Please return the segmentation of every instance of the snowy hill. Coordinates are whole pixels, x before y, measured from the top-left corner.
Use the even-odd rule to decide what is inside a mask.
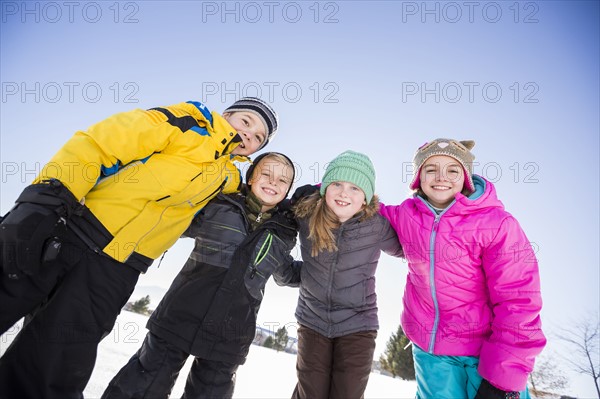
[[[276,351],[252,344],[246,364],[238,369],[234,398],[290,398],[296,382],[295,355]],[[100,396],[108,383],[117,372],[139,348],[146,333],[145,325],[147,317],[129,312],[123,311],[119,317],[112,333],[103,340],[99,348],[95,371],[84,393],[86,398],[96,398]],[[365,396],[367,398],[414,398],[416,387],[415,382],[409,382],[372,373],[369,382]],[[181,373],[172,393],[172,397],[180,397],[183,392],[186,377],[193,358],[190,358]]]
[[[296,373],[295,368],[296,356],[283,352],[279,352],[252,344],[246,364],[238,369],[234,398],[290,398],[296,382]],[[85,398],[92,399],[99,398],[110,381],[118,371],[140,347],[147,331],[145,325],[148,317],[123,310],[118,318],[113,330],[100,344],[95,368],[89,383],[84,392]],[[365,394],[365,398],[414,398],[416,390],[416,383],[395,379],[372,372]],[[176,399],[182,395],[188,371],[194,359],[190,357],[179,377],[171,396]],[[19,328],[15,327],[0,338],[0,355],[4,352],[16,334]]]

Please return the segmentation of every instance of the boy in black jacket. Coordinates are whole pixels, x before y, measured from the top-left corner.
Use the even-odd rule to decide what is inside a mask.
[[[148,322],[149,331],[142,346],[113,379],[103,394],[102,398],[166,398],[170,394],[179,372],[190,354],[196,357],[187,379],[184,398],[212,397],[229,398],[233,395],[235,371],[244,363],[256,331],[256,318],[268,278],[273,275],[277,283],[282,285],[298,279],[300,262],[294,261],[290,253],[296,242],[296,226],[292,215],[277,205],[286,198],[294,179],[294,165],[284,154],[267,153],[258,157],[247,174],[248,189],[245,194],[220,195],[208,204],[194,220],[185,235],[196,239],[195,248]]]

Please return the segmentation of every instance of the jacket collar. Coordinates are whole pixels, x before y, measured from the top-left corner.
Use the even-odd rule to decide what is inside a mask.
[[[502,202],[497,198],[495,188],[493,184],[482,177],[477,175],[473,175],[473,179],[475,187],[475,192],[468,197],[461,194],[456,194],[455,199],[440,215],[445,215],[468,214],[484,208],[504,208]],[[430,213],[435,215],[435,213],[426,200],[416,195],[415,202],[417,207],[421,212]]]

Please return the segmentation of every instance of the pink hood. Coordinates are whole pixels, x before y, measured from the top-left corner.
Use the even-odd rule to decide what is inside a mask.
[[[441,215],[437,215],[423,199],[416,196],[397,206],[381,206],[381,214],[388,219],[397,232],[409,265],[409,271],[403,302],[402,326],[408,338],[422,349],[436,355],[475,356],[480,357],[479,374],[494,385],[505,390],[521,390],[525,388],[528,374],[532,371],[535,357],[544,348],[546,340],[541,330],[540,312],[542,304],[537,260],[528,240],[518,223],[505,209],[498,199],[493,184],[478,176],[473,176],[477,191],[469,198],[457,193],[456,200]]]

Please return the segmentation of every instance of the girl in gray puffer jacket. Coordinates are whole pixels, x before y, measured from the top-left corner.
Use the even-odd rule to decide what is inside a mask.
[[[298,222],[303,263],[300,275],[300,292],[296,314],[299,323],[297,368],[298,382],[292,398],[361,398],[366,387],[372,364],[378,325],[375,285],[375,271],[382,250],[393,256],[402,256],[402,251],[396,235],[388,221],[378,214],[379,201],[374,194],[375,172],[370,159],[361,153],[346,151],[334,159],[327,167],[319,193],[315,193],[299,201],[295,209]]]

